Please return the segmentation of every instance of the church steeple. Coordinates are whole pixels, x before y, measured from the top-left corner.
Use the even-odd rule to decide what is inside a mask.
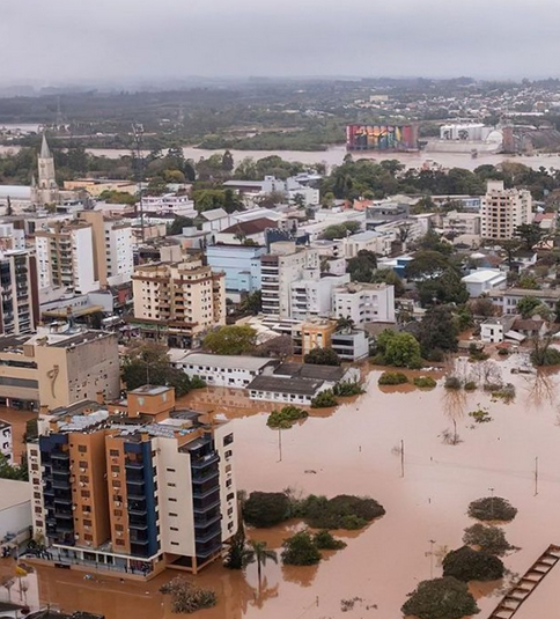
[[[47,159],[52,157],[51,153],[46,137],[45,133],[43,133],[42,144],[41,148],[40,157],[43,159]]]

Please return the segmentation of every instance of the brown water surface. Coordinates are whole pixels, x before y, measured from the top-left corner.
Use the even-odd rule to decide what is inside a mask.
[[[441,575],[440,561],[447,551],[461,545],[463,529],[473,523],[466,514],[469,501],[492,493],[508,498],[519,510],[516,520],[504,526],[508,541],[521,549],[505,558],[506,568],[522,574],[550,543],[560,544],[560,430],[557,419],[557,375],[510,375],[510,368],[522,362],[515,356],[500,366],[506,380],[516,384],[517,396],[509,405],[479,390],[472,393],[446,391],[440,384],[434,390],[382,391],[377,387],[378,369],[370,373],[367,393],[344,404],[326,417],[312,417],[282,433],[282,450],[280,455],[278,434],[265,427],[268,407],[260,403],[244,404],[240,395],[223,392],[224,405],[203,389],[184,402],[229,416],[234,423],[238,488],[246,490],[280,491],[289,487],[297,494],[324,494],[328,496],[344,493],[372,496],[383,504],[388,514],[359,533],[341,533],[349,546],[329,555],[316,567],[284,567],[268,562],[259,588],[254,564],[243,571],[228,571],[215,564],[194,580],[217,590],[218,607],[190,616],[197,618],[399,618],[401,605],[420,580]],[[172,618],[168,601],[157,589],[176,573],[168,572],[145,585],[106,578],[85,582],[81,573],[52,569],[39,569],[42,602],[58,602],[62,607],[102,612],[109,618]],[[269,547],[279,550],[283,540],[301,524],[291,522],[269,530],[248,530],[248,537],[267,541]],[[484,618],[500,598],[499,588],[473,585]],[[482,406],[488,409],[493,421],[477,425],[467,413]],[[444,442],[442,433],[455,426],[460,442],[453,446]],[[350,609],[342,613],[340,601],[358,598]],[[401,445],[404,445],[404,470],[401,466]],[[551,589],[550,597],[559,597],[558,589]],[[538,477],[534,472],[538,456]]]

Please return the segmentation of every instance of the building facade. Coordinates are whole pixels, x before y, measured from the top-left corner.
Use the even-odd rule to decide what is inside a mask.
[[[50,204],[58,204],[60,200],[59,189],[56,180],[54,158],[51,152],[45,135],[43,134],[41,149],[38,158],[38,178],[36,182],[34,178],[31,186],[31,203],[40,207]]]
[[[37,266],[36,257],[28,250],[15,250],[14,251],[0,252],[0,333],[4,335],[23,334],[34,331],[39,321],[39,297]]]
[[[333,293],[333,313],[336,318],[350,318],[357,325],[373,322],[395,322],[394,286],[385,284],[350,283],[343,287],[335,289]]]
[[[290,289],[289,310],[289,314],[290,318],[301,320],[314,317],[329,316],[331,312],[332,298],[333,290],[345,284],[350,282],[350,275],[346,273],[338,276],[330,274],[320,274],[318,269],[304,271],[301,278],[291,283]]]
[[[92,228],[93,250],[93,257],[95,270],[94,277],[101,287],[120,284],[130,280],[134,269],[132,228],[130,223],[118,218],[105,216],[101,211],[85,211],[80,214],[80,219],[90,224]]]
[[[149,578],[169,566],[195,573],[221,555],[223,545],[237,530],[238,523],[234,460],[234,437],[231,424],[217,425],[202,419],[199,413],[175,410],[174,388],[147,385],[130,392],[126,402],[116,409],[87,406],[71,415],[63,411],[50,416],[37,442],[28,445],[28,455],[31,471],[34,534],[43,536],[51,548],[57,564],[87,566],[92,572],[108,570]]]
[[[169,346],[183,348],[192,345],[193,340],[202,332],[214,326],[225,325],[225,274],[213,272],[211,267],[203,265],[201,260],[194,259],[177,263],[168,263],[148,264],[137,268],[133,274],[134,322],[146,337],[167,342]]]
[[[481,203],[481,237],[489,239],[508,239],[513,238],[517,226],[530,223],[532,219],[532,200],[530,190],[505,189],[503,181],[488,181],[487,192]]]
[[[76,221],[68,223],[58,223],[53,227],[47,230],[42,230],[35,233],[39,282],[39,289],[58,287],[84,294],[95,290],[100,286],[95,277],[95,271],[93,231],[91,224],[84,222]]]
[[[261,263],[260,258],[267,250],[263,247],[257,247],[237,245],[228,245],[224,244],[209,246],[206,250],[206,257],[207,263],[214,272],[223,272],[225,276],[225,288],[227,296],[239,296],[243,293],[251,293],[261,288]]]
[[[120,392],[118,341],[117,335],[104,332],[69,330],[61,333],[42,328],[35,336],[8,336],[0,338],[0,404],[15,408],[36,409],[40,404],[50,408],[65,407],[83,399],[96,399],[101,393],[107,398],[117,398]]]
[[[13,447],[12,428],[10,424],[0,419],[0,452],[6,459],[9,464],[13,464]]]

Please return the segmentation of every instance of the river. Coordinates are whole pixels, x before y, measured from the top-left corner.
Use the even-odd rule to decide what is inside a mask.
[[[349,544],[345,549],[328,554],[317,567],[283,567],[268,561],[264,569],[264,581],[259,592],[255,565],[243,571],[228,571],[216,564],[196,577],[196,583],[214,588],[218,597],[217,607],[189,616],[196,618],[401,618],[400,607],[420,580],[441,575],[439,560],[446,550],[460,547],[463,529],[473,523],[466,514],[468,502],[491,493],[508,498],[520,511],[513,522],[505,526],[508,541],[520,549],[505,558],[506,568],[522,574],[549,544],[560,539],[560,463],[557,388],[557,375],[510,375],[510,367],[521,362],[513,357],[509,362],[498,361],[506,381],[515,383],[518,395],[509,405],[483,392],[449,392],[443,388],[441,378],[436,389],[425,391],[410,387],[381,389],[377,385],[380,370],[370,372],[366,394],[348,400],[335,410],[313,411],[306,421],[282,433],[282,452],[279,448],[279,433],[266,427],[266,408],[254,403],[246,407],[236,390],[199,390],[186,397],[192,407],[225,413],[234,423],[238,489],[280,491],[289,487],[297,493],[370,495],[382,503],[388,514],[360,532],[337,532]],[[160,585],[175,575],[169,571],[146,584],[126,583],[104,576],[85,582],[81,573],[56,569],[38,569],[41,601],[61,604],[63,608],[101,612],[109,618],[172,618],[168,599],[159,593]],[[299,524],[291,522],[281,527],[247,531],[250,537],[268,542],[269,547],[280,550],[281,542]],[[487,618],[500,596],[488,586],[479,601],[480,617]],[[456,422],[461,443],[449,446],[442,441],[442,433]],[[486,406],[493,420],[476,425],[467,412]],[[355,599],[354,608],[342,613],[342,600]],[[403,440],[405,449],[404,472],[397,449]],[[539,458],[538,489],[535,485],[535,457]],[[559,596],[555,588],[549,596]]]
[[[434,162],[446,167],[458,167],[472,170],[481,165],[487,164],[496,165],[504,161],[511,161],[524,164],[536,169],[540,167],[560,169],[560,154],[542,154],[531,156],[508,156],[496,154],[482,154],[474,160],[470,154],[422,151],[417,153],[388,153],[384,154],[363,152],[352,152],[353,158],[364,158],[380,161],[384,159],[397,159],[408,168],[418,168],[427,162]],[[273,155],[277,155],[288,161],[298,161],[305,164],[324,163],[328,169],[335,165],[340,165],[347,154],[346,148],[342,145],[330,147],[325,151],[261,151],[231,150],[236,166],[246,157],[257,159]],[[183,148],[184,157],[197,162],[201,157],[207,158],[216,153],[223,153],[224,150],[208,150],[189,146]],[[131,154],[129,150],[123,149],[100,149],[93,148],[87,150],[92,154],[112,159]],[[0,146],[0,155],[15,152],[18,147]]]

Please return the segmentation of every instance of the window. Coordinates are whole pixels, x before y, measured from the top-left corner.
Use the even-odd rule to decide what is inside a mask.
[[[88,464],[88,463],[84,461],[80,461],[79,463],[79,467],[84,469],[87,468]]]
[[[79,445],[78,447],[78,451],[81,453],[87,453],[87,446],[83,445]]]
[[[82,490],[81,493],[81,497],[84,498],[89,498],[90,496],[90,492],[86,490]]]
[[[116,465],[112,465],[114,466],[111,466],[111,471],[115,473],[119,473],[120,471],[120,467]]]
[[[34,498],[37,499],[41,499],[41,494],[38,492],[34,492],[33,495]]]
[[[225,458],[227,459],[231,458],[233,454],[232,450],[227,450],[225,453]]]
[[[114,511],[114,515],[117,517],[121,517],[123,515],[123,511],[119,509],[115,509]]]
[[[118,546],[124,546],[125,543],[123,539],[116,539],[115,544]]]
[[[175,498],[169,498],[169,501],[172,502],[177,502],[177,499]]]
[[[229,493],[227,496],[227,501],[231,501],[233,500],[235,496],[234,493]]]
[[[90,534],[85,534],[84,537],[85,540],[88,541],[92,541],[93,539],[92,535]]]
[[[229,488],[232,486],[232,480],[230,479],[229,478],[226,482],[226,487]]]
[[[175,527],[170,527],[170,530],[173,531],[179,531],[179,529]]]
[[[118,457],[120,453],[119,450],[110,449],[110,456],[113,457]]]
[[[83,522],[84,526],[89,527],[91,527],[92,523],[92,521],[90,520],[84,520]]]
[[[179,546],[179,543],[177,542],[171,541],[171,545],[178,546]]]
[[[176,513],[169,513],[169,517],[176,517],[179,515]]]
[[[231,433],[224,437],[223,441],[223,445],[225,446],[230,445],[233,441],[234,438],[233,433]]]
[[[166,471],[168,472],[175,473],[176,471],[175,469],[171,468],[167,468]]]
[[[173,483],[169,482],[168,485],[170,487],[176,487],[176,483]]]
[[[116,524],[115,526],[115,530],[119,532],[125,531],[124,530],[124,525],[120,524]]]

